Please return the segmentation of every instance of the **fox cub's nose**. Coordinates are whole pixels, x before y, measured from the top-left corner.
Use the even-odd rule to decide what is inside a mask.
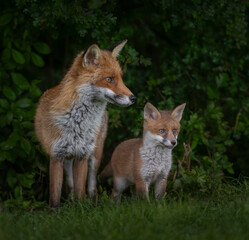
[[[176,141],[174,139],[172,142],[171,140],[171,144],[174,146],[176,143]]]
[[[129,98],[132,103],[135,103],[136,99],[137,98],[133,95],[129,95],[131,96]]]

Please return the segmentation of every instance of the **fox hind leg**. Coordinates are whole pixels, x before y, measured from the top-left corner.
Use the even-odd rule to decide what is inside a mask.
[[[59,206],[61,195],[61,191],[63,179],[63,162],[51,157],[50,160],[49,179],[50,177],[49,190],[50,188],[49,206],[53,208],[58,208]]]
[[[121,195],[124,190],[129,186],[129,182],[126,178],[122,177],[114,177],[114,181],[113,196],[117,204],[119,204],[121,200]]]

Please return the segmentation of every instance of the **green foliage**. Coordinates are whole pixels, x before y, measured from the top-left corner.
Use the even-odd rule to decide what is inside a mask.
[[[142,135],[142,113],[145,104],[148,100],[160,109],[173,108],[182,103],[187,103],[182,122],[182,128],[179,138],[179,143],[174,152],[174,162],[168,190],[176,191],[200,190],[207,193],[214,191],[226,175],[243,173],[249,174],[247,159],[249,152],[247,145],[249,134],[248,62],[249,58],[248,35],[248,21],[249,5],[247,1],[235,1],[221,0],[208,2],[196,0],[188,1],[106,1],[98,0],[65,2],[67,1],[42,1],[12,0],[0,3],[0,47],[1,51],[0,62],[0,198],[26,206],[34,201],[47,199],[48,189],[48,161],[34,135],[33,122],[36,104],[43,91],[57,84],[70,65],[74,56],[80,51],[93,43],[98,43],[102,48],[106,48],[118,41],[125,39],[129,40],[119,59],[124,70],[124,82],[137,97],[137,104],[125,109],[115,106],[109,106],[109,130],[105,148],[103,166],[108,161],[115,146],[122,141]]]

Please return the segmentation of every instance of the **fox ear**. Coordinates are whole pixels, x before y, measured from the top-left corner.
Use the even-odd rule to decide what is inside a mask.
[[[150,103],[147,103],[144,108],[144,119],[147,120],[154,120],[154,121],[158,120],[161,116],[160,112]]]
[[[171,114],[172,117],[179,122],[180,122],[180,121],[182,117],[182,116],[186,103],[185,103],[183,104],[182,104],[176,107]]]
[[[101,56],[101,53],[99,47],[95,44],[91,45],[84,53],[82,59],[83,57],[82,66],[85,67],[86,67],[91,64],[96,65],[98,64],[100,56]]]
[[[113,46],[107,49],[112,52],[112,56],[115,58],[117,58],[120,52],[123,48],[127,42],[127,40],[123,40],[123,41],[117,43]]]

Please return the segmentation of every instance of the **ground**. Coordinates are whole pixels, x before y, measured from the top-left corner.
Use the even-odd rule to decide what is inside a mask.
[[[221,193],[215,192],[209,195],[199,194],[192,196],[188,194],[184,196],[178,197],[172,193],[159,202],[153,200],[149,203],[142,200],[136,200],[129,197],[123,198],[122,203],[118,206],[104,193],[99,198],[98,204],[95,208],[91,203],[89,199],[77,204],[67,203],[62,204],[58,212],[54,213],[50,213],[47,208],[40,210],[31,211],[9,210],[3,208],[0,213],[0,239],[4,240],[15,239],[40,239],[44,240],[57,239],[75,240],[80,239],[113,239],[117,240],[122,239],[136,240],[157,239],[197,239],[220,240],[249,239],[249,182],[245,182],[241,185],[237,186],[233,185],[228,187],[224,185],[226,190]]]

